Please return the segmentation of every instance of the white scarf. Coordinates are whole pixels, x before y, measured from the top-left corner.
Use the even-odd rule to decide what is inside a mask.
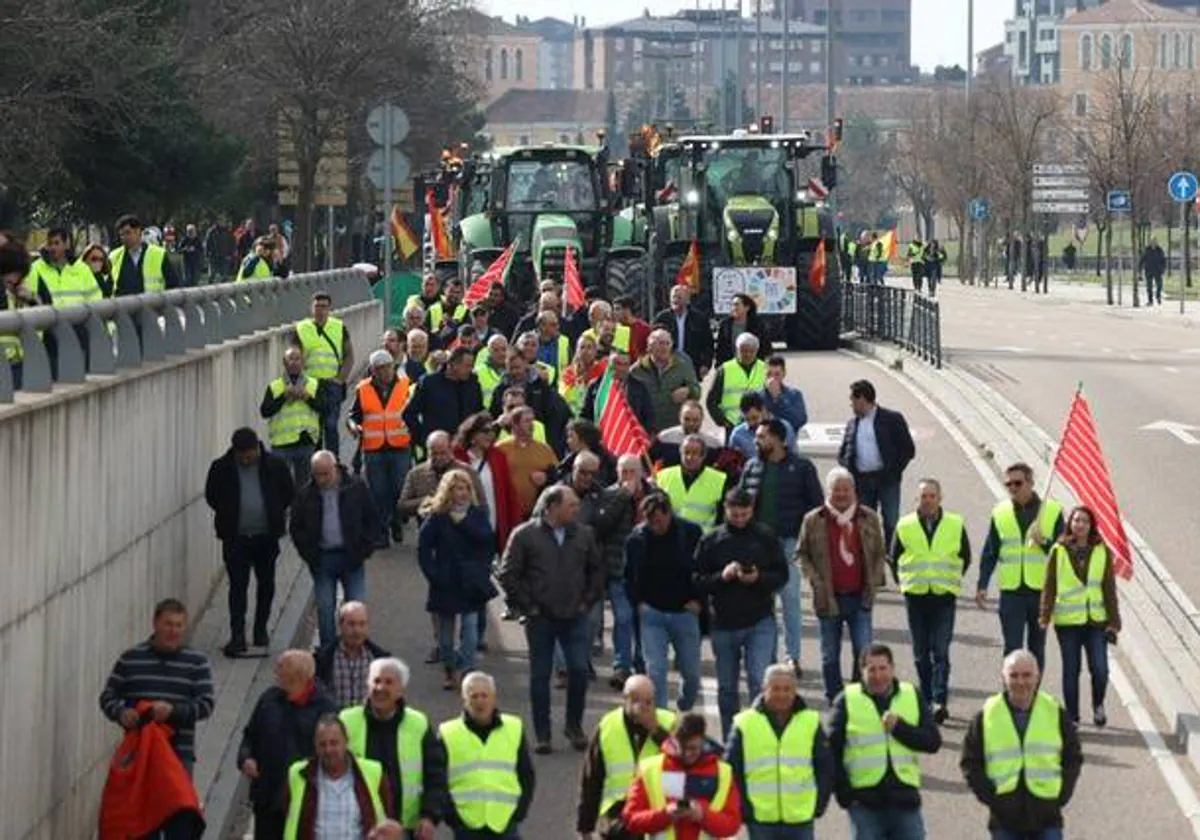
[[[839,531],[839,552],[840,558],[845,565],[849,567],[854,565],[856,560],[854,553],[851,548],[849,538],[852,530],[858,504],[853,504],[844,512],[837,511],[826,501],[825,507]]]

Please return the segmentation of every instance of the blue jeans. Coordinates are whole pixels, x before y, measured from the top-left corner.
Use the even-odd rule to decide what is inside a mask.
[[[1026,832],[1019,832],[1002,828],[990,829],[991,840],[1063,840],[1063,829],[1056,827],[1049,827],[1038,831]]]
[[[384,450],[364,453],[367,480],[376,509],[379,515],[381,529],[380,542],[387,540],[401,490],[411,465],[411,454],[409,450]]]
[[[624,580],[610,579],[607,584],[607,596],[612,607],[613,619],[612,641],[614,652],[614,669],[618,671],[632,672],[633,609],[628,597]]]
[[[779,596],[781,602],[784,645],[787,658],[799,662],[801,654],[802,614],[801,589],[801,571],[792,561],[796,551],[797,537],[780,539],[785,558],[788,565],[788,579]]]
[[[1091,695],[1093,707],[1103,705],[1108,683],[1109,675],[1107,644],[1102,625],[1087,624],[1080,626],[1055,626],[1061,654],[1064,703],[1070,717],[1077,722],[1079,718],[1079,680],[1082,668],[1082,654],[1086,654],[1091,681]]]
[[[311,471],[311,459],[316,447],[310,444],[297,443],[292,445],[277,447],[271,451],[282,458],[288,466],[292,476],[295,488],[297,491],[309,482]]]
[[[874,473],[864,473],[857,476],[857,487],[860,503],[869,508],[878,511],[883,521],[885,541],[885,545],[890,546],[899,514],[901,492],[900,479],[890,478],[882,472]]]
[[[905,595],[905,602],[916,668],[919,678],[922,697],[934,706],[947,704],[950,667],[949,654],[956,614],[956,601],[952,596],[930,595]]]
[[[1038,663],[1040,673],[1045,674],[1044,659],[1046,633],[1039,625],[1040,592],[1004,591],[1002,590],[999,597],[998,611],[1002,632],[1005,656],[1014,651],[1024,648],[1033,653]]]
[[[339,436],[338,423],[346,396],[346,384],[330,379],[321,381],[321,386],[324,391],[324,402],[321,413],[322,429],[322,448],[333,453],[341,461],[339,446]]]
[[[474,669],[475,652],[478,641],[479,620],[475,612],[460,614],[439,614],[439,643],[442,664],[445,668],[463,673]],[[456,623],[459,630],[459,644],[456,652],[455,648],[455,637]]]
[[[853,660],[852,673],[857,673],[860,654],[872,641],[872,612],[863,608],[862,595],[835,595],[839,614],[835,617],[820,616],[819,621],[819,641],[821,650],[822,672],[827,698],[831,703],[844,687],[841,665],[842,628],[844,623],[849,628]]]
[[[815,837],[813,821],[802,824],[780,824],[750,823],[746,824],[750,840],[811,840]]]
[[[926,836],[920,809],[886,809],[874,810],[855,803],[849,810],[852,840],[923,840]]]
[[[648,674],[654,685],[656,702],[659,707],[668,708],[668,691],[667,678],[670,667],[668,644],[672,648],[680,671],[682,686],[676,705],[680,711],[691,711],[698,696],[701,678],[701,637],[698,617],[685,610],[680,612],[663,612],[643,603],[640,610],[642,642]]]
[[[776,629],[774,616],[770,615],[750,627],[733,630],[713,629],[710,642],[715,655],[718,681],[718,705],[724,738],[728,738],[734,716],[741,708],[739,690],[742,660],[744,655],[746,666],[746,680],[751,703],[759,695],[765,670],[773,661],[776,648]]]
[[[353,570],[347,568],[348,559],[344,550],[323,550],[317,567],[312,570],[320,638],[320,642],[323,646],[336,638],[336,607],[337,583],[341,583],[345,601],[362,601],[365,597],[365,566],[361,564]]]
[[[525,628],[530,660],[530,701],[535,734],[538,741],[549,741],[551,735],[550,680],[553,668],[553,653],[556,642],[561,645],[566,659],[568,681],[567,692],[566,724],[568,728],[581,728],[588,680],[588,618],[586,614],[569,619],[554,619],[538,615],[527,617]]]

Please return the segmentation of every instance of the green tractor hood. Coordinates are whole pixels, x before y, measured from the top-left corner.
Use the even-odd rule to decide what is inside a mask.
[[[729,198],[722,212],[724,234],[730,260],[734,266],[757,265],[774,265],[776,260],[776,247],[780,233],[780,220],[778,212],[769,200],[759,195],[736,195]]]
[[[563,275],[567,247],[575,249],[577,264],[582,268],[582,243],[576,223],[570,216],[563,214],[547,213],[537,216],[533,224],[531,248],[531,256],[538,281],[549,278],[561,280]]]

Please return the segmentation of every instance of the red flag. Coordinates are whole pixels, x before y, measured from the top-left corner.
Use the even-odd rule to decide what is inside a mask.
[[[628,454],[643,456],[648,450],[650,442],[647,434],[629,406],[623,387],[613,382],[600,419],[599,426],[603,443],[612,454],[617,457]]]
[[[693,239],[686,257],[677,274],[675,285],[684,285],[689,287],[694,294],[698,294],[700,290],[701,278],[700,255],[697,241]]]
[[[464,296],[464,303],[468,309],[485,300],[492,285],[498,283],[503,284],[510,263],[515,252],[516,242],[514,241],[475,281],[469,288]]]
[[[823,292],[826,284],[827,266],[827,262],[824,244],[824,239],[818,241],[817,249],[809,270],[809,282],[814,292],[819,293]]]
[[[564,262],[564,279],[565,291],[563,301],[563,312],[565,317],[568,310],[577,311],[583,308],[586,304],[586,298],[583,287],[578,266],[576,261],[574,248],[567,247]]]
[[[426,202],[430,228],[430,235],[435,257],[439,259],[448,259],[453,256],[451,249],[445,216],[437,205],[434,190],[426,190]]]
[[[1101,447],[1089,403],[1080,388],[1075,394],[1053,467],[1054,471],[1061,476],[1081,503],[1093,510],[1098,530],[1113,555],[1115,573],[1128,580],[1133,574],[1132,555],[1106,462]]]
[[[823,201],[828,198],[830,192],[823,182],[820,178],[815,177],[808,180],[806,187],[809,194],[814,200]]]

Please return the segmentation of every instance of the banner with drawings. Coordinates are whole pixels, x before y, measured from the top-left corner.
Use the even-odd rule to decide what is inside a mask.
[[[797,286],[796,269],[792,267],[717,267],[713,269],[713,290],[714,310],[718,315],[731,313],[733,299],[736,294],[746,294],[756,302],[759,314],[794,314],[797,309]]]

